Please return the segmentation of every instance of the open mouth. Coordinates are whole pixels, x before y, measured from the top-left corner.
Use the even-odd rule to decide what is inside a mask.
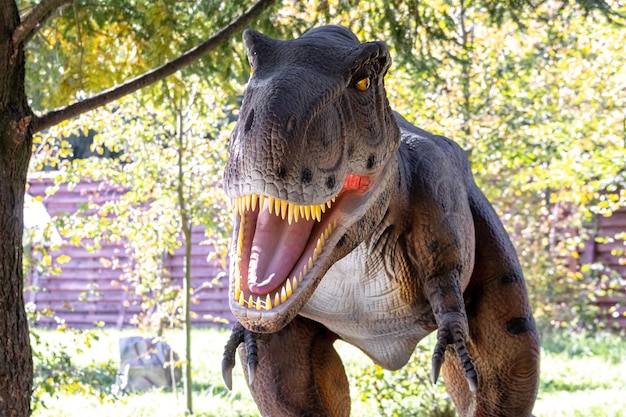
[[[300,205],[266,195],[252,194],[243,195],[232,199],[233,209],[240,226],[234,230],[237,234],[236,249],[236,258],[233,263],[234,269],[231,276],[231,304],[247,310],[274,312],[282,309],[314,283],[318,264],[330,251],[328,243],[344,217],[341,213],[358,202],[359,198],[368,190],[371,178],[351,174],[346,177],[343,188],[336,196],[324,203],[311,205]]]

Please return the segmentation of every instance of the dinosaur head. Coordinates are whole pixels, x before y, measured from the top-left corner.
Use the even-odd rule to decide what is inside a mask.
[[[360,43],[350,30],[337,26],[326,26],[311,30],[298,39],[285,41],[275,40],[250,30],[245,31],[243,37],[251,66],[251,75],[239,114],[239,119],[231,135],[225,174],[225,189],[231,199],[235,216],[229,290],[231,310],[244,326],[256,332],[276,332],[291,321],[307,301],[330,266],[357,246],[384,214],[391,182],[397,173],[390,163],[399,143],[399,132],[386,98],[383,79],[391,62],[387,47],[381,42]]]

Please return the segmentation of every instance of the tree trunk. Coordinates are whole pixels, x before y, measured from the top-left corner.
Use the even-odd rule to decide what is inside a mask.
[[[186,404],[186,415],[193,415],[192,368],[191,343],[191,267],[192,245],[192,235],[191,224],[184,191],[185,186],[184,169],[184,155],[186,148],[184,136],[185,136],[183,125],[184,121],[183,115],[181,110],[177,107],[177,128],[178,150],[178,177],[177,190],[179,207],[181,219],[181,228],[183,236],[185,250],[184,267],[183,290],[184,296],[183,300],[184,322],[183,326],[185,337],[185,356],[183,382]]]
[[[25,70],[23,44],[13,45],[12,34],[19,23],[19,13],[14,0],[0,0],[0,417],[25,417],[30,415],[33,369],[27,319],[23,299],[22,245],[24,196],[26,179],[32,144],[32,130],[30,124],[32,114],[28,105],[24,89],[24,80]]]

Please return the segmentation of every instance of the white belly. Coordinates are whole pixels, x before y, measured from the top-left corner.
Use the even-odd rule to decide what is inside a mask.
[[[356,346],[366,353],[374,362],[387,369],[398,369],[405,365],[414,350],[417,342],[431,332],[419,324],[418,318],[424,312],[418,311],[401,296],[401,289],[396,279],[392,279],[381,265],[366,261],[368,253],[364,243],[330,268],[314,293],[299,314],[323,324],[346,341]]]

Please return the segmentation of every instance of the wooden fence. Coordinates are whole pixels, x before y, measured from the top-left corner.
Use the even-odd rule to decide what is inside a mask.
[[[30,291],[25,294],[25,300],[42,309],[48,308],[54,310],[57,316],[71,326],[78,327],[92,326],[94,322],[102,322],[106,325],[121,327],[129,325],[133,317],[140,312],[140,307],[132,292],[123,290],[124,282],[120,280],[123,270],[103,264],[100,259],[118,258],[119,264],[130,262],[130,257],[122,244],[103,243],[101,249],[93,253],[79,247],[64,243],[59,252],[71,257],[71,261],[62,265],[61,274],[39,276],[33,273],[27,276],[28,284],[40,287],[41,291]],[[197,226],[193,231],[192,287],[202,289],[193,293],[196,302],[193,306],[194,322],[198,325],[219,325],[218,318],[232,322],[234,318],[228,307],[226,277],[220,280],[219,285],[207,286],[219,273],[225,273],[219,262],[206,260],[212,248],[200,244],[204,239],[204,230]],[[116,198],[125,190],[99,182],[82,182],[71,189],[64,185],[55,194],[45,197],[45,189],[53,184],[47,178],[31,178],[28,182],[29,186],[28,193],[34,196],[41,196],[48,211],[52,216],[65,212],[73,213],[80,203],[90,202],[101,204]],[[599,242],[594,239],[590,239],[580,257],[582,263],[603,262],[606,272],[619,274],[622,278],[626,278],[626,255],[619,253],[626,248],[622,241]],[[601,313],[609,322],[626,328],[626,307],[619,307],[619,302],[623,306],[624,296],[617,295],[600,297],[597,302],[601,309]],[[597,217],[594,237],[603,238],[626,230],[626,208],[617,211],[612,217]],[[164,265],[175,285],[181,285],[184,257],[181,248],[166,257]],[[46,318],[41,320],[41,325],[54,325],[54,319]]]
[[[623,240],[613,238],[616,234],[626,232],[626,208],[621,208],[610,217],[597,216],[594,220],[595,224],[591,225],[590,230],[592,234],[590,239],[586,242],[585,247],[580,257],[580,264],[600,263],[603,265],[601,273],[618,275],[622,280],[626,279],[626,246]],[[626,328],[626,290],[615,294],[598,297],[596,302],[600,309],[601,317],[605,318],[610,325],[616,325],[622,328]]]
[[[64,243],[58,253],[53,253],[53,258],[61,253],[70,257],[70,261],[60,265],[61,271],[59,275],[41,275],[34,273],[27,274],[27,284],[40,290],[25,292],[25,301],[40,310],[51,309],[55,316],[42,318],[37,325],[50,326],[60,320],[73,327],[88,327],[97,322],[102,322],[107,326],[123,327],[131,324],[133,317],[140,312],[139,300],[133,294],[133,288],[127,288],[130,284],[120,279],[124,271],[120,266],[130,263],[132,259],[123,244],[103,242],[101,249],[91,252],[82,247]],[[234,321],[227,302],[227,277],[221,278],[215,286],[211,284],[215,277],[225,272],[218,260],[207,260],[212,247],[200,244],[206,240],[203,227],[194,227],[192,237],[193,246],[192,259],[192,288],[197,289],[193,295],[192,315],[194,323],[199,326],[214,325],[223,325],[224,321]],[[124,190],[119,187],[109,186],[100,182],[82,182],[71,188],[63,184],[55,194],[46,197],[46,188],[52,185],[51,179],[43,178],[30,178],[28,182],[28,193],[32,196],[41,196],[45,206],[51,216],[75,212],[79,204],[89,202],[99,204],[116,199]],[[179,248],[171,255],[165,255],[164,265],[174,285],[182,285],[184,256],[183,248]],[[105,260],[115,259],[118,263],[109,265]]]

